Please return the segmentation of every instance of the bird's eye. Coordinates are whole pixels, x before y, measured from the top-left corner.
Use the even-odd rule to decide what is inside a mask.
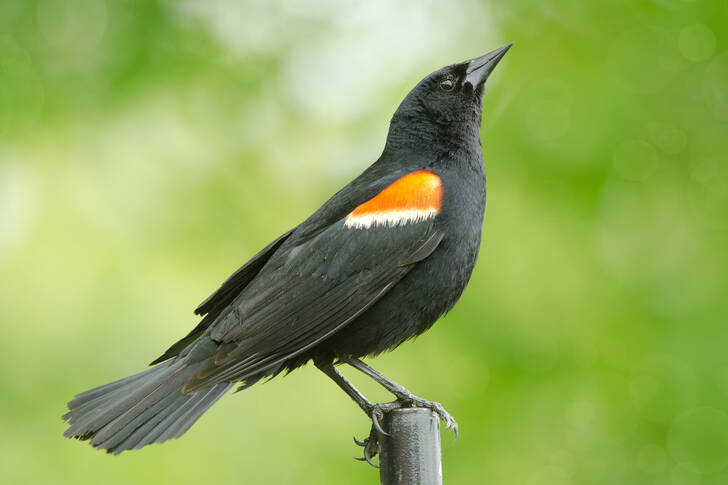
[[[453,80],[451,78],[447,78],[443,80],[442,80],[440,84],[441,89],[445,91],[450,91],[454,88],[455,84]]]

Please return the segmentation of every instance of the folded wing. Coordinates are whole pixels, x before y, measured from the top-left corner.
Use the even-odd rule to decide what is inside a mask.
[[[377,301],[404,277],[412,267],[434,251],[442,238],[442,234],[434,229],[432,219],[394,226],[381,225],[366,228],[348,227],[343,219],[300,245],[284,244],[257,276],[219,317],[209,329],[209,336],[219,344],[218,350],[186,384],[184,393],[192,393],[218,383],[257,378],[261,375],[277,373],[286,361],[306,351],[344,327]]]

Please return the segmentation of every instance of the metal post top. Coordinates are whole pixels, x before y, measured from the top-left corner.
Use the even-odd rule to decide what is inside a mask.
[[[442,475],[439,418],[430,408],[397,408],[386,412],[382,423],[388,435],[379,434],[379,439],[381,447],[380,462],[380,480],[383,485],[442,485]]]
[[[393,409],[387,413],[390,414],[422,414],[431,415],[436,417],[435,412],[428,408],[418,407],[409,407],[407,408],[399,408]]]

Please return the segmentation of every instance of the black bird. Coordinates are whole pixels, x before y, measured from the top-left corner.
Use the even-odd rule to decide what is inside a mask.
[[[332,197],[304,222],[274,240],[234,273],[194,311],[204,317],[192,331],[150,364],[151,369],[79,394],[68,405],[69,411],[62,417],[70,424],[64,435],[90,441],[92,445],[114,454],[182,436],[213,403],[238,382],[242,390],[261,380],[306,364],[309,360],[336,382],[374,421],[370,435],[362,444],[368,462],[378,449],[375,430],[384,411],[396,407],[429,407],[457,433],[457,424],[440,404],[419,398],[359,360],[393,348],[426,330],[456,303],[470,278],[479,250],[486,197],[485,177],[479,132],[485,81],[512,44],[508,44],[480,57],[443,68],[424,78],[405,98],[393,116],[383,152],[377,161]],[[334,366],[344,362],[373,378],[397,398],[391,403],[373,404],[360,394]]]

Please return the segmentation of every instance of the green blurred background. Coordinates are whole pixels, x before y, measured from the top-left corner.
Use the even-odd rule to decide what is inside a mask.
[[[445,483],[553,485],[582,484],[724,484],[728,482],[728,223],[728,2],[692,0],[510,1],[301,2],[0,0],[0,36],[0,482],[4,484],[161,483],[378,483],[377,471],[350,458],[361,453],[350,438],[368,433],[368,420],[336,386],[311,366],[220,401],[183,439],[114,457],[62,438],[64,403],[76,392],[136,372],[196,323],[191,310],[250,255],[305,217],[379,156],[392,112],[410,87],[432,70],[517,41],[489,82],[482,132],[489,184],[484,244],[472,281],[457,307],[422,338],[369,362],[418,394],[443,402],[462,427],[459,442],[442,433]],[[373,400],[390,400],[387,394],[351,371],[347,372]]]

